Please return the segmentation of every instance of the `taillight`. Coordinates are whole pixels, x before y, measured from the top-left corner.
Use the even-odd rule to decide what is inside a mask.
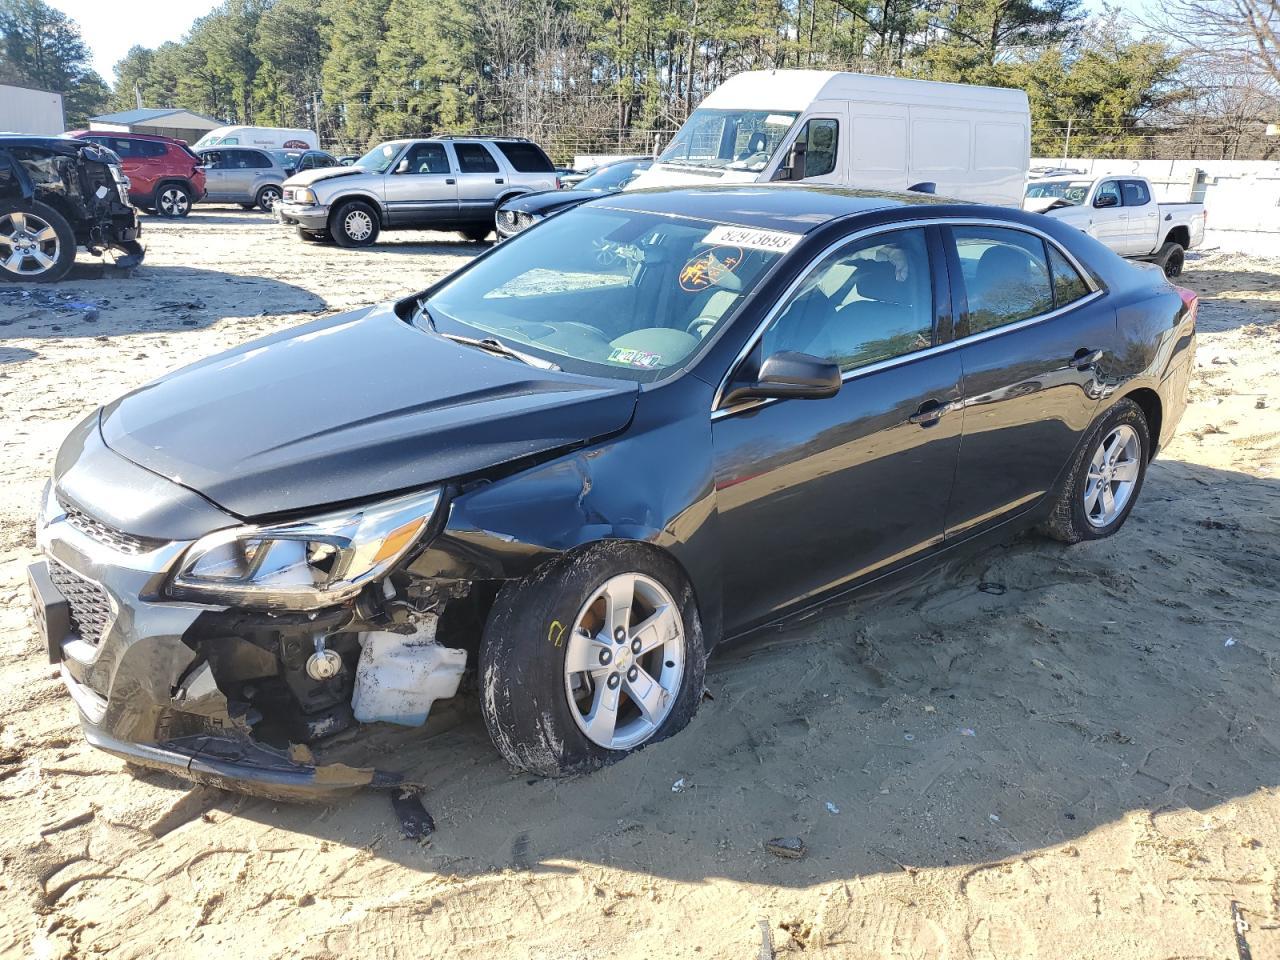
[[[1198,295],[1196,292],[1184,287],[1178,286],[1174,287],[1188,310],[1192,324],[1194,325],[1198,314]]]

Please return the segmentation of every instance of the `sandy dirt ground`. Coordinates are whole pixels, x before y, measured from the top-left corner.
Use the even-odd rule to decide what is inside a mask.
[[[1120,536],[1071,548],[1029,537],[969,558],[883,596],[863,599],[716,655],[708,668],[709,699],[683,734],[595,775],[549,783],[513,773],[492,750],[476,712],[395,760],[420,784],[439,829],[428,841],[404,840],[386,795],[368,794],[326,808],[272,804],[149,774],[140,779],[81,741],[72,706],[38,648],[26,610],[24,567],[33,554],[33,509],[61,437],[90,408],[187,361],[308,317],[409,292],[463,262],[477,247],[430,235],[395,235],[371,252],[303,244],[261,215],[204,208],[181,224],[147,222],[148,260],[132,279],[96,279],[91,266],[52,288],[0,288],[0,957],[149,958],[587,958],[760,958],[766,936],[776,954],[890,958],[1214,958],[1280,958],[1280,260],[1210,253],[1191,260],[1183,282],[1203,294],[1194,397],[1177,439],[1152,468],[1140,503]],[[798,861],[769,855],[765,840],[801,836],[809,851]]]

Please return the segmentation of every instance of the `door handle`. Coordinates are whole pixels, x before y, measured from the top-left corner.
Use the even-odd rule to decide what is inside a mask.
[[[1090,350],[1086,348],[1082,348],[1077,350],[1072,359],[1068,361],[1068,366],[1080,370],[1092,369],[1104,356],[1104,351],[1100,350]]]
[[[926,427],[935,425],[948,412],[958,405],[954,402],[941,402],[934,399],[929,399],[921,404],[915,413],[907,418],[910,423]]]
[[[445,179],[445,185],[452,185],[456,184],[456,179],[451,177]]]
[[[495,184],[502,184],[504,183],[504,179],[500,177],[499,178],[495,178]]]

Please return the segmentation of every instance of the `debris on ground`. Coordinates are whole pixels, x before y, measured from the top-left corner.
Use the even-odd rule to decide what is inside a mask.
[[[431,835],[435,829],[434,820],[424,807],[417,791],[405,789],[399,789],[392,792],[392,806],[401,823],[401,834],[404,839],[417,839]]]
[[[825,805],[828,812],[833,815],[838,815],[840,811],[839,807],[829,801]]]
[[[996,582],[983,581],[978,584],[979,591],[993,595],[1002,595],[1006,593],[1007,589],[1006,585],[1002,583]]]
[[[787,859],[801,859],[807,852],[807,846],[801,837],[778,837],[765,842],[765,850],[775,856]]]

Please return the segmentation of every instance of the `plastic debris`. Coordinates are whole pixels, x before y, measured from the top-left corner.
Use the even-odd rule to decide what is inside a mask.
[[[431,835],[435,829],[434,820],[425,809],[417,792],[412,790],[397,790],[392,793],[392,806],[400,820],[402,837],[406,839],[416,839]]]
[[[801,859],[807,852],[807,846],[801,837],[781,837],[769,840],[764,845],[767,852],[777,857],[789,859]]]
[[[764,918],[759,918],[758,925],[761,936],[761,943],[759,955],[759,960],[775,960],[775,951],[769,921]]]
[[[979,591],[993,595],[1003,595],[1008,590],[1004,583],[983,581],[978,584]]]
[[[994,823],[1000,823],[1000,817],[995,814],[989,814],[989,820]]]
[[[840,809],[832,802],[828,801],[825,805],[826,809],[830,814],[837,815],[840,813]]]
[[[915,735],[910,733],[906,733],[908,734],[904,734],[904,741],[911,742],[915,740]]]
[[[972,737],[976,737],[976,732],[971,728],[961,728],[959,732],[961,736]]]
[[[1224,647],[1231,647],[1236,645],[1237,641],[1232,637],[1228,637],[1224,643]]]
[[[685,778],[680,778],[673,783],[671,789],[673,793],[678,793],[683,791],[685,787]]]

